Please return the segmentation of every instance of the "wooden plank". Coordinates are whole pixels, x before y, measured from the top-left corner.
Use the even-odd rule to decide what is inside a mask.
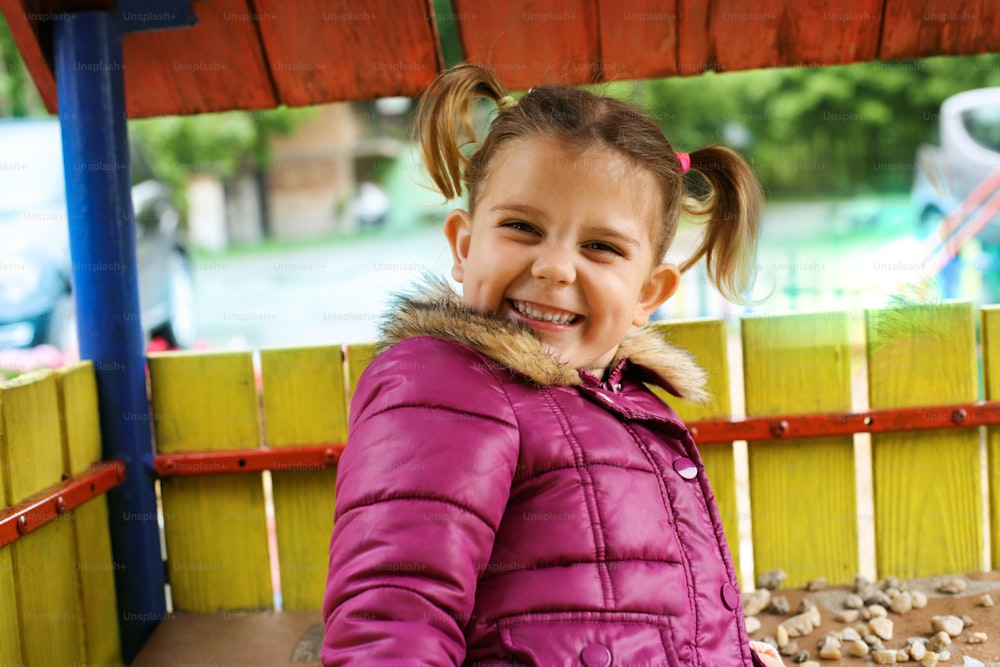
[[[66,515],[43,526],[29,536],[11,545],[17,607],[19,614],[23,659],[26,664],[72,665],[81,662],[83,647],[78,607],[78,583],[73,526]],[[17,377],[0,388],[0,402],[3,439],[0,446],[8,463],[7,477],[8,501],[15,503],[60,481],[64,469],[58,395],[55,376],[48,370]]]
[[[262,479],[258,473],[163,479],[161,485],[169,577],[175,610],[208,611],[267,608],[273,604]],[[157,450],[161,453],[250,449],[260,446],[257,399],[251,352],[232,353],[152,355],[149,360],[152,404]]]
[[[787,586],[797,586],[819,577],[838,583],[850,582],[859,568],[857,508],[853,437],[845,436],[819,438],[748,442],[752,528],[756,574],[780,567],[788,573]],[[744,318],[743,323],[743,346],[746,412],[748,416],[844,411],[851,409],[849,330],[846,311],[795,315]]]
[[[374,357],[376,353],[376,344],[372,343],[357,343],[347,345],[346,359],[348,378],[348,396],[347,401],[348,407],[354,394],[359,379],[364,370]]]
[[[114,572],[117,566],[112,555],[107,498],[103,495],[89,501],[74,511],[72,520],[76,553],[76,567],[80,583],[78,606],[81,616],[84,662],[91,664],[116,664],[121,662],[119,629]],[[60,406],[64,427],[64,457],[67,475],[77,475],[102,458],[96,379],[92,363],[87,361],[63,369],[57,374]]]
[[[726,323],[721,320],[697,320],[659,325],[667,340],[672,344],[691,353],[708,375],[708,391],[712,399],[704,404],[695,404],[672,397],[657,388],[653,390],[672,406],[685,423],[705,419],[728,419],[732,417]],[[741,573],[741,561],[736,469],[733,443],[698,445],[713,490],[737,573]]]
[[[123,40],[123,62],[125,66],[126,115],[129,119],[168,114],[191,114],[212,111],[270,108],[278,105],[267,61],[253,22],[241,19],[252,12],[246,0],[214,0],[210,2],[192,2],[191,6],[199,21],[192,28],[139,32],[126,35]]]
[[[677,10],[678,0],[618,0],[613,2],[602,1],[598,3],[602,78],[609,81],[627,79],[657,78],[676,74],[678,70],[677,54],[678,46],[677,38],[679,14]]]
[[[601,81],[601,62],[596,3],[591,0],[514,0],[502,3],[487,3],[480,0],[454,0],[453,5],[460,20],[458,24],[459,34],[467,60],[494,69],[508,90],[528,90],[531,86],[557,84],[570,85]]]
[[[1000,306],[983,306],[981,313],[981,341],[983,380],[983,392],[985,400],[992,401],[1000,400]],[[1000,569],[1000,425],[986,428],[988,453],[989,511],[989,523],[991,539],[991,569]]]
[[[342,347],[330,346],[261,351],[264,420],[267,445],[273,448],[300,445],[347,442],[347,419]],[[336,469],[319,470],[271,471],[283,608],[287,611],[318,611],[322,601],[329,561],[328,550],[333,524]]]
[[[1000,52],[1000,18],[993,0],[964,0],[958,3],[951,0],[885,0],[885,16],[878,58],[886,60],[910,59],[941,55],[967,55]]]
[[[879,578],[891,575],[905,578],[981,570],[982,566],[983,539],[979,436],[976,429],[951,429],[947,430],[875,434],[871,435],[876,541],[876,564]],[[869,399],[871,408],[911,407],[978,400],[973,308],[970,303],[947,303],[866,311]]]
[[[17,665],[23,664],[21,641],[22,632],[15,588],[16,582],[12,547],[0,548],[0,609],[11,611],[0,614],[0,664]],[[10,484],[9,480],[10,476],[9,453],[6,443],[6,431],[4,420],[0,418],[0,508],[5,508],[13,504],[8,491]],[[0,389],[0,416],[2,416],[4,409],[4,395]]]
[[[376,97],[403,96],[416,97],[444,66],[430,0],[369,0],[364,3],[331,3],[324,0],[302,0],[292,3],[285,0],[257,0],[254,4],[257,23],[280,103],[291,105],[314,104],[318,101],[371,99]]]
[[[870,60],[876,56],[882,15],[882,0],[838,0],[827,3],[788,2],[776,4],[770,0],[724,0],[708,3],[697,0],[680,0],[679,69],[682,75],[698,74],[705,70],[735,70],[802,65],[828,65]]]

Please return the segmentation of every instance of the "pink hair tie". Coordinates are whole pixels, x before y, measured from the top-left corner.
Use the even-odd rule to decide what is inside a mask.
[[[691,161],[690,154],[685,152],[677,152],[676,156],[680,163],[681,167],[681,174],[685,173],[689,171],[691,166]]]

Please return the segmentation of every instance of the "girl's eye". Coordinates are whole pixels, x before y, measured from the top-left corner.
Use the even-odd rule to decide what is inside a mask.
[[[521,221],[509,221],[502,224],[502,227],[530,233],[536,233],[536,230],[529,224],[525,222]]]
[[[584,247],[588,249],[611,253],[616,255],[623,256],[623,253],[616,247],[603,242],[592,242],[585,245]]]

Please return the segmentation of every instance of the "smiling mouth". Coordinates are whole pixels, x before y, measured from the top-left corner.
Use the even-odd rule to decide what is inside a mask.
[[[552,323],[562,325],[570,325],[575,323],[582,318],[581,316],[571,312],[541,306],[537,304],[523,301],[509,300],[513,307],[518,313],[527,318],[538,321]]]

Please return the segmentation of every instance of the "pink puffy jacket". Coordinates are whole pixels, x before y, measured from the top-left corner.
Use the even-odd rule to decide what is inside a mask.
[[[652,330],[638,329],[621,345],[620,357],[606,381],[566,367],[546,353],[530,331],[468,309],[447,287],[438,285],[422,295],[403,299],[386,330],[385,347],[361,377],[351,408],[350,437],[338,470],[335,520],[323,612],[326,626],[322,655],[323,665],[393,666],[502,665],[621,667],[695,665],[730,667],[755,664],[746,633],[736,579],[714,500],[696,446],[679,418],[643,384],[656,383],[681,396],[700,398],[703,375],[686,354],[667,345]]]

